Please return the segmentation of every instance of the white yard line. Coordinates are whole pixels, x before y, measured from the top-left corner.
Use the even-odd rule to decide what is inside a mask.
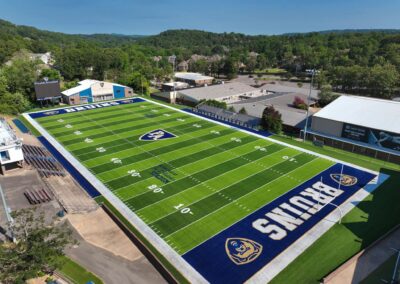
[[[167,197],[157,202],[155,202],[151,204],[136,211],[137,212],[139,212],[145,208],[150,206],[150,207],[162,201],[164,201],[179,194],[198,186],[204,184],[208,189],[212,190],[212,193],[205,196],[189,204],[185,204],[185,207],[189,207],[189,206],[201,201],[202,200],[215,194],[229,187],[241,182],[246,179],[258,174],[266,170],[271,170],[271,168],[282,163],[287,162],[285,161],[280,161],[270,165],[271,166],[267,168],[263,168],[256,172],[244,178],[239,180],[232,184],[224,187],[217,190],[205,184],[208,182],[214,179],[220,178],[225,175],[233,171],[237,170],[241,168],[249,165],[249,163],[243,165],[239,167],[226,172],[218,176],[208,180],[204,181],[203,182],[192,187],[190,187],[176,194]],[[161,217],[155,220],[151,221],[151,223],[154,223],[164,218],[177,212],[179,212],[179,210],[177,210]],[[286,149],[284,148],[272,154],[271,155],[278,153]],[[261,157],[257,160],[270,157],[271,156],[263,156],[265,157]],[[244,205],[241,206],[245,207]]]
[[[263,187],[284,177],[288,175],[292,172],[298,169],[299,169],[313,161],[315,161],[315,159],[312,160],[303,164],[303,165],[294,169],[290,171],[276,179],[270,181],[266,183],[259,187],[258,187],[242,196],[234,200],[235,201],[239,200],[246,196]],[[204,216],[185,226],[166,236],[165,238],[167,238],[184,229],[213,214],[219,211],[229,205],[233,203],[231,202]],[[232,226],[248,216],[247,214],[246,216],[240,219],[234,223],[227,227],[219,231],[219,232],[208,238],[206,240],[192,248],[188,250],[183,253],[184,254],[189,251],[192,250],[200,245],[209,239],[218,234],[222,231]],[[269,203],[273,201],[273,200],[269,202]]]
[[[109,171],[98,173],[98,175],[105,174],[106,174],[112,171],[116,171],[123,168],[128,167],[135,166],[133,165],[139,164],[154,158],[155,157],[151,157],[143,160],[137,161],[133,163],[122,165],[124,166],[117,167]],[[206,143],[204,141],[193,145],[189,145],[185,147],[178,149],[165,153],[161,154],[164,155],[169,155],[173,153],[174,152],[182,152],[185,148],[189,148],[194,146],[198,146],[200,144]],[[208,149],[203,149],[200,151],[191,153],[176,159],[173,156],[173,160],[168,161],[172,162],[178,159],[180,159],[202,151],[207,150]],[[130,175],[125,175],[118,177],[117,177],[106,181],[108,182],[124,177],[128,176]],[[149,167],[141,169],[140,171],[144,171],[154,167],[154,165]],[[96,165],[96,167],[101,165],[110,164],[109,160],[108,162],[101,164]],[[117,157],[121,159],[122,159],[131,157],[136,155],[131,155],[133,156],[123,157]],[[205,157],[194,162],[193,163],[198,162],[209,157]],[[227,136],[222,136],[218,138],[224,138],[222,137],[228,138],[229,135],[232,135],[230,134],[225,135]],[[188,163],[190,164],[185,164],[187,165],[192,164],[192,163]],[[113,153],[109,155],[114,155],[114,153]],[[153,150],[148,150],[151,151],[156,149],[151,149]],[[221,154],[219,153],[218,153],[214,155]],[[246,144],[242,145],[245,146]],[[227,141],[222,141],[225,142]],[[248,142],[251,143],[253,142]],[[226,143],[221,143],[224,144]]]
[[[182,177],[173,181],[174,182],[169,183],[169,184],[180,181],[181,180],[186,178],[190,178],[194,180],[195,179],[191,176],[194,175],[205,170],[204,168],[190,174],[188,173]],[[123,199],[124,202],[126,202],[141,195],[148,193],[150,191],[146,191],[144,192],[131,197]],[[118,193],[121,189],[125,189],[135,184],[131,184],[126,186],[125,186],[113,191],[114,192]],[[224,160],[224,162],[227,162],[237,158],[237,157],[234,156],[229,159]],[[180,171],[181,172],[185,172],[181,169],[181,167],[177,168],[173,168],[179,171],[180,168]],[[162,188],[168,184],[163,184],[165,185],[160,186],[158,187]],[[203,182],[199,182],[201,183],[196,184],[197,187],[199,185]],[[190,164],[185,164],[187,165],[181,166],[184,167]],[[251,151],[250,151],[246,153],[249,153],[253,151]],[[208,158],[210,157],[206,157],[204,159]],[[223,153],[227,151],[222,152]],[[255,151],[254,149],[252,150]],[[217,153],[220,154],[222,153]]]
[[[95,157],[81,162],[85,163],[88,161],[92,161],[92,160],[104,158],[111,155],[122,152],[128,151],[131,149],[125,149],[123,150],[110,153],[109,153],[103,156],[102,156]],[[109,147],[106,149],[112,149],[116,147],[118,147],[124,144],[130,144],[126,142],[122,142],[124,143],[118,144],[115,146]],[[84,155],[97,152],[98,151],[90,151],[88,152],[83,154],[77,155],[75,156],[79,157],[83,155]],[[197,130],[192,132],[203,131],[204,131],[207,129],[201,129]],[[189,138],[184,140],[181,142],[190,140],[192,138]],[[173,143],[165,145],[165,146],[169,146],[174,144]],[[156,150],[152,148],[150,148],[152,149],[148,149],[149,151]],[[97,165],[107,164],[107,161],[106,163],[99,164]],[[110,143],[111,141],[110,142],[106,142],[106,143]],[[153,147],[156,148],[158,147]],[[129,157],[131,156],[126,156]],[[211,127],[210,129],[212,129]],[[182,139],[182,136],[181,137]]]
[[[250,278],[244,283],[252,283],[256,284],[261,283],[268,283],[308,248],[317,240],[336,224],[336,222],[332,222],[330,217],[337,216],[341,210],[343,218],[348,213],[367,197],[371,193],[364,188],[360,189],[346,200],[339,207],[335,209],[324,218],[322,219],[309,230],[288,247],[280,254]],[[372,180],[369,184],[373,183]]]
[[[175,268],[187,278],[190,283],[208,283],[201,274],[200,274],[189,264],[169,245],[148,226],[131,210],[102,183],[85,167],[59,143],[37,122],[26,113],[22,114],[39,132],[45,138],[64,156],[66,160],[72,164],[109,202],[118,209],[121,214],[125,218],[139,230],[163,256],[175,266]]]
[[[206,283],[207,281],[173,249],[163,239],[159,236],[118,198],[87,169],[74,157],[43,128],[33,119],[26,113],[22,115],[80,172],[109,202],[119,210],[121,214],[137,228],[154,246],[158,250],[192,283]],[[268,281],[278,274],[281,270],[291,262],[334,224],[329,221],[322,220],[307,233],[307,236],[302,237],[303,242],[297,241],[288,249],[263,268],[248,281],[252,283],[256,283]],[[258,134],[238,128],[207,118],[143,98],[140,99],[153,104],[202,119],[220,125],[278,144],[303,152],[311,154],[334,162],[343,164],[375,174],[379,174],[377,172],[321,154],[308,150]],[[369,193],[365,190],[360,190],[350,198],[359,201],[365,198]],[[342,206],[345,214],[355,207],[354,203],[348,202]],[[330,215],[339,210],[335,209]],[[44,112],[42,111],[36,111],[35,113]]]
[[[291,148],[320,157],[334,162],[339,163],[353,167],[367,172],[375,174],[379,174],[378,172],[367,169],[354,164],[350,163],[334,158],[309,150],[296,146],[274,139],[270,137],[266,137],[262,135],[245,130],[225,124],[222,122],[216,121],[190,112],[182,111],[184,110],[174,108],[170,106],[161,104],[141,97],[145,101],[168,108],[173,109],[179,112],[186,113],[186,114],[200,118],[226,127],[235,129],[235,130],[266,140]]]

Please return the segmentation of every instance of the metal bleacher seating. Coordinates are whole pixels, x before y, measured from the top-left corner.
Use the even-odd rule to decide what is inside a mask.
[[[27,145],[23,144],[23,150],[24,158],[26,163],[36,169],[42,177],[57,176],[65,176],[65,172],[63,168],[55,158],[51,156],[51,154],[44,148],[39,146]]]

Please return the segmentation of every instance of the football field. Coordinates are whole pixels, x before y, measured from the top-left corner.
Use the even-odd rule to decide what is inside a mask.
[[[237,225],[253,213],[295,189],[304,190],[307,181],[322,182],[322,172],[328,177],[341,172],[339,166],[333,161],[261,138],[254,135],[154,103],[138,99],[99,107],[81,109],[77,108],[61,112],[55,111],[30,116],[103,184],[115,196],[140,219],[175,252],[182,257],[208,281],[218,282],[219,277],[202,271],[203,263],[195,258],[200,255],[196,250],[229,228]],[[343,186],[356,187],[349,193],[353,194],[369,182],[374,177],[348,167],[346,175],[351,173],[358,178]],[[224,244],[224,252],[227,261],[236,265],[240,264],[229,255],[229,245]],[[268,263],[264,260],[256,270],[250,270],[249,277]],[[262,246],[255,242],[252,249]],[[277,256],[281,251],[277,250],[272,256]],[[245,263],[253,261],[249,257]],[[240,234],[231,237],[241,238]],[[303,221],[310,219],[303,216]],[[252,246],[250,239],[247,246]],[[287,242],[285,248],[292,244]]]

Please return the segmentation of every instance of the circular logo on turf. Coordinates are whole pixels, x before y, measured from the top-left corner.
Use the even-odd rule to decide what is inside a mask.
[[[263,246],[258,243],[249,239],[243,238],[227,238],[225,245],[226,252],[229,258],[237,265],[241,265],[249,263],[255,260],[261,254]]]

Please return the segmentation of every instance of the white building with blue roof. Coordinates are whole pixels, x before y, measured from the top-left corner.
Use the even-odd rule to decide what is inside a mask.
[[[114,83],[95,80],[90,79],[86,79],[78,82],[78,86],[69,89],[62,92],[63,101],[68,104],[73,105],[83,104],[115,99],[121,99],[130,97],[134,96],[132,88],[118,84]]]

